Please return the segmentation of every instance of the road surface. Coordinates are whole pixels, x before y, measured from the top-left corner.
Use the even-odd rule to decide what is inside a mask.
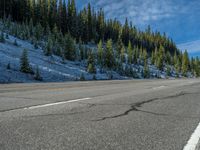
[[[196,150],[199,139],[200,105],[200,80],[196,79],[190,79],[188,80],[182,79],[180,80],[148,80],[114,81],[79,82],[31,84],[7,84],[0,85],[0,150],[184,150]]]

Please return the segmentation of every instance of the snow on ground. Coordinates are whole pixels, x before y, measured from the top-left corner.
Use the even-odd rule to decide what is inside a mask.
[[[45,56],[41,48],[35,49],[33,45],[28,41],[24,41],[9,35],[9,37],[5,43],[0,43],[0,83],[26,82],[39,82],[35,81],[33,75],[25,74],[20,72],[20,58],[22,53],[24,49],[28,49],[28,56],[30,64],[34,71],[35,71],[38,66],[39,69],[44,82],[53,82],[74,81],[80,79],[81,74],[84,74],[85,80],[92,80],[94,75],[87,72],[85,63],[78,61],[68,61],[66,60],[63,62],[62,58],[54,55],[49,57]],[[127,77],[121,76],[117,73],[113,71],[112,72],[105,70],[103,74],[98,67],[96,76],[95,74],[97,80],[106,80],[111,78],[114,79],[131,79]],[[167,76],[165,67],[165,71],[159,71],[154,65],[150,65],[149,61],[149,68],[151,73],[151,77],[155,77],[166,78]],[[137,72],[137,76],[142,79],[142,75],[143,65],[132,65],[133,69]],[[175,78],[177,76],[173,70],[171,78]],[[88,44],[87,46],[94,49],[95,45]],[[7,66],[10,62],[11,69],[7,69]],[[14,45],[16,39],[18,46]],[[124,67],[126,66],[124,63]]]
[[[51,82],[68,81],[79,80],[80,77],[82,72],[87,80],[91,80],[93,77],[93,75],[86,72],[86,68],[84,64],[80,62],[76,61],[77,62],[67,61],[66,60],[63,64],[63,60],[59,57],[55,56],[49,56],[51,57],[44,56],[43,51],[41,48],[35,49],[33,45],[29,42],[28,41],[24,41],[9,35],[9,39],[8,40],[7,38],[5,43],[0,43],[0,83],[21,82],[36,82],[33,77],[32,75],[26,74],[20,72],[20,59],[23,49],[27,49],[28,51],[28,57],[31,65],[34,71],[35,70],[37,66],[38,67],[43,78],[44,82]],[[96,75],[97,80],[102,80],[109,79],[109,75],[105,73],[101,73],[98,71]],[[119,74],[115,73],[114,72],[113,77],[116,79],[124,79]],[[9,71],[7,68],[8,63],[10,63],[11,68]],[[15,47],[14,42],[16,40],[18,44],[19,45]]]

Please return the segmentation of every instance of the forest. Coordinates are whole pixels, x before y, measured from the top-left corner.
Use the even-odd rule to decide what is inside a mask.
[[[77,9],[75,0],[70,0],[66,1],[60,0],[6,0],[4,1],[0,1],[0,17],[4,23],[4,30],[8,30],[10,34],[25,40],[30,40],[36,47],[39,45],[43,47],[44,51],[44,55],[48,56],[55,55],[59,56],[65,59],[73,61],[78,60],[80,61],[87,60],[87,64],[88,72],[95,74],[97,66],[103,68],[116,71],[127,76],[137,77],[132,68],[133,65],[143,65],[143,78],[150,78],[151,74],[149,68],[149,64],[154,65],[160,70],[166,70],[170,76],[173,69],[176,73],[177,77],[182,76],[188,77],[188,72],[197,77],[200,76],[200,61],[198,57],[194,58],[190,58],[186,50],[183,52],[178,49],[174,41],[165,34],[157,31],[153,31],[149,25],[144,31],[137,28],[134,23],[125,18],[123,23],[116,19],[106,18],[106,15],[102,9],[96,10],[89,4],[81,10]],[[90,48],[88,45],[96,45],[95,49]],[[3,42],[4,35],[1,35],[0,42]]]

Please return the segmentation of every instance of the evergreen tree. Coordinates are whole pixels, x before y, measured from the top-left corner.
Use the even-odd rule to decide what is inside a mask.
[[[148,64],[148,55],[146,49],[144,49],[143,52],[143,58],[144,64]]]
[[[34,38],[35,37],[37,41],[41,40],[44,32],[44,30],[40,23],[38,23],[35,28],[34,34]]]
[[[182,57],[182,72],[185,77],[187,73],[189,68],[189,59],[187,51],[185,51]]]
[[[88,5],[88,10],[87,15],[88,29],[88,40],[91,41],[92,39],[93,32],[92,34],[93,31],[92,28],[92,17],[91,6],[89,2]]]
[[[100,39],[100,41],[97,47],[98,47],[97,57],[98,61],[97,59],[99,65],[102,66],[103,66],[104,61],[103,56],[103,49],[102,42]]]
[[[68,21],[69,27],[68,25],[70,33],[72,37],[80,39],[79,38],[78,36],[77,38],[77,18],[76,20],[77,16],[76,9],[75,0],[71,0],[71,1],[69,0],[68,7]]]
[[[84,51],[84,47],[83,47],[81,39],[79,41],[79,47],[80,55],[80,59],[83,60],[85,59]]]
[[[7,69],[10,70],[11,69],[10,62],[7,64]]]
[[[144,66],[144,73],[143,71],[144,75],[144,78],[149,78],[150,76],[150,72],[148,64],[148,55],[146,49],[143,50]]]
[[[156,60],[157,64],[157,67],[161,70],[163,70],[164,62],[164,47],[162,46],[160,46],[157,58],[157,62]]]
[[[95,62],[94,56],[92,52],[90,52],[88,59],[87,71],[90,73],[96,73]]]
[[[5,41],[4,34],[5,33],[1,32],[0,39],[0,43],[4,43]]]
[[[167,66],[167,72],[166,70],[167,76],[171,76],[171,70],[170,66]]]
[[[128,20],[126,17],[125,23],[122,30],[122,40],[125,46],[128,46],[129,40],[129,29]]]
[[[14,43],[14,46],[18,46],[17,40],[15,38],[13,45]]]
[[[37,65],[36,72],[34,78],[35,80],[42,81],[43,80],[40,74],[39,67]]]
[[[174,65],[176,72],[176,73],[180,73],[181,69],[181,63],[179,58],[177,57],[175,64],[175,67]]]
[[[133,63],[133,51],[132,46],[130,41],[129,40],[128,49],[128,63],[131,64]]]
[[[144,69],[143,74],[144,78],[149,78],[150,76],[150,71],[148,66],[146,62],[144,65]]]
[[[122,48],[124,47],[121,37],[120,35],[117,42],[116,52],[117,50],[117,56],[120,56]]]
[[[112,45],[112,40],[110,40],[112,39],[108,40],[106,44],[105,59],[105,67],[110,68],[108,69],[113,69],[114,65],[115,67],[115,62],[114,57]]]
[[[125,62],[125,47],[123,45],[120,52],[120,59],[122,63]]]
[[[49,36],[46,48],[45,53],[46,56],[51,56],[52,55],[52,51],[53,43],[50,37]]]
[[[200,77],[200,62],[199,57],[196,57],[195,62],[195,75],[196,77]]]
[[[133,54],[133,63],[136,64],[137,64],[138,56],[138,48],[136,47],[134,47]]]
[[[153,51],[151,54],[151,64],[154,65],[155,63],[155,56]]]
[[[66,59],[71,60],[73,60],[71,61],[75,60],[76,56],[75,46],[75,42],[74,41],[69,34],[66,34],[64,40],[63,44],[64,42],[64,52],[63,52]]]
[[[25,73],[29,73],[33,74],[32,68],[31,67],[29,63],[28,56],[28,51],[25,49],[24,48],[22,55],[20,59],[20,71]]]
[[[166,64],[171,65],[172,63],[171,59],[171,55],[169,51],[167,51],[166,56]]]

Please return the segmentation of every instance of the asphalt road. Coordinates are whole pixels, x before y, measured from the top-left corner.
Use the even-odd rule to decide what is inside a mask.
[[[94,149],[103,150],[182,150],[188,142],[200,122],[200,80],[196,79],[182,80],[143,80],[121,81],[106,81],[88,82],[56,83],[34,84],[20,84],[0,85],[0,150],[96,150]]]

